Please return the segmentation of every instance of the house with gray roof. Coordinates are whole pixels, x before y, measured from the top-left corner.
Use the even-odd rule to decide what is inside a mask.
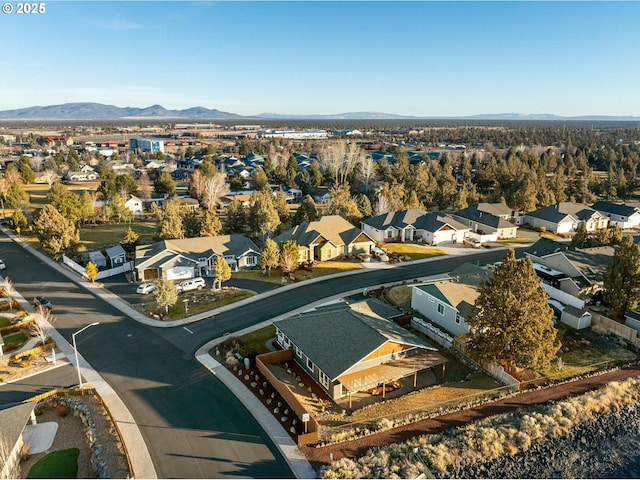
[[[594,247],[582,249],[576,249],[566,242],[557,242],[547,239],[541,239],[525,250],[525,255],[531,258],[532,262],[563,273],[562,278],[557,278],[554,282],[554,287],[575,297],[580,298],[592,295],[602,289],[603,279],[607,266],[611,261],[615,251],[614,247],[608,246]]]
[[[468,227],[449,215],[434,212],[428,213],[421,209],[409,209],[401,211],[391,212],[361,221],[361,230],[377,242],[401,241],[420,241],[427,244],[434,244],[462,242],[469,231]]]
[[[375,298],[351,304],[341,303],[306,312],[298,316],[275,322],[277,342],[283,349],[293,349],[293,358],[334,400],[412,375],[416,375],[419,371],[446,363],[446,359],[433,347],[394,322],[388,319],[388,315],[399,314],[398,310],[390,309]]]
[[[472,239],[482,243],[507,238],[516,238],[518,226],[510,221],[483,210],[484,206],[494,204],[476,204],[455,212],[452,215],[455,219],[463,224],[468,226],[470,230],[468,236]]]
[[[597,201],[591,207],[609,219],[609,226],[613,226],[616,225],[623,229],[630,229],[640,227],[640,210],[638,207],[622,203],[617,203],[606,201]]]
[[[334,259],[346,255],[370,254],[376,242],[366,234],[339,215],[328,215],[311,222],[305,222],[277,236],[273,239],[278,245],[293,239],[298,245],[300,254],[300,261],[312,261],[316,260],[323,261]]]
[[[234,271],[243,268],[249,268],[257,266],[260,250],[253,241],[241,234],[233,234],[220,236],[167,240],[136,247],[135,267],[136,279],[140,281],[147,281],[160,278],[170,280],[179,280],[191,278],[198,276],[211,276],[216,257],[222,256]]]
[[[543,229],[558,234],[567,234],[574,233],[580,223],[584,223],[587,232],[593,232],[608,227],[608,217],[588,206],[583,204],[571,202],[561,202],[553,205],[530,212],[525,215],[524,222],[535,229]]]
[[[26,426],[31,421],[32,425],[36,425],[36,418],[34,411],[36,404],[35,402],[27,402],[7,407],[0,407],[0,444],[3,448],[0,452],[0,478],[12,478],[20,461],[20,453],[25,443],[23,435]]]
[[[482,281],[487,281],[492,275],[490,271],[471,265],[465,265],[458,271],[452,271],[448,279],[412,286],[412,292],[411,307],[432,322],[455,336],[463,335],[469,333],[470,327],[466,320],[473,314],[473,306],[479,294],[478,289]]]

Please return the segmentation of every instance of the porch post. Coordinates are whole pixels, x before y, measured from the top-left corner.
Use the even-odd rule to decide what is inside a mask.
[[[353,409],[352,408],[352,395],[350,391],[349,392],[349,410]]]
[[[413,385],[413,389],[415,389],[417,385],[417,375],[418,371],[414,372]]]
[[[383,390],[382,395],[383,400],[385,399],[386,389],[386,382],[383,382],[382,386]]]
[[[445,370],[446,365],[444,362],[442,365],[442,379],[444,382]]]

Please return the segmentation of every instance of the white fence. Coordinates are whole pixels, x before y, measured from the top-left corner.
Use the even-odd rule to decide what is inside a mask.
[[[415,329],[426,335],[440,345],[449,348],[453,347],[453,337],[442,331],[428,322],[414,316],[411,321],[411,326]]]
[[[519,388],[520,382],[515,378],[505,372],[502,366],[492,362],[489,363],[484,367],[495,377],[506,385],[512,387],[516,390],[520,389]]]
[[[132,262],[127,262],[121,266],[113,268],[107,270],[103,270],[99,271],[95,278],[95,280],[106,278],[112,276],[132,270]],[[87,278],[85,271],[85,267],[82,266],[63,254],[63,263],[68,266],[82,276],[82,277]]]

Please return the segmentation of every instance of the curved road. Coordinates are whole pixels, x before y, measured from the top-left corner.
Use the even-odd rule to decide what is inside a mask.
[[[159,478],[290,478],[292,474],[281,454],[250,414],[225,386],[194,359],[194,352],[206,342],[227,332],[234,332],[320,300],[347,291],[447,272],[466,262],[490,263],[502,259],[505,250],[492,250],[461,257],[448,256],[424,263],[400,265],[395,268],[366,270],[358,274],[328,279],[312,284],[299,284],[296,288],[283,290],[199,322],[190,324],[188,328],[193,334],[182,328],[153,328],[137,323],[106,303],[98,299],[6,237],[0,237],[0,256],[7,265],[6,276],[10,277],[18,291],[28,300],[39,294],[47,296],[53,303],[56,329],[71,343],[71,334],[93,321],[99,321],[101,325],[89,329],[77,336],[78,348],[84,357],[116,391],[133,415],[148,445]]]

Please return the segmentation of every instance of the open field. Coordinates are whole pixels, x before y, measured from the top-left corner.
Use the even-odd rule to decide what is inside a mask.
[[[123,240],[125,234],[129,227],[140,236],[138,243],[143,244],[153,243],[153,237],[156,233],[157,223],[149,221],[142,221],[140,222],[109,224],[89,225],[83,225],[80,229],[80,239],[83,245],[90,249],[98,248],[102,246],[110,246],[118,243]]]

